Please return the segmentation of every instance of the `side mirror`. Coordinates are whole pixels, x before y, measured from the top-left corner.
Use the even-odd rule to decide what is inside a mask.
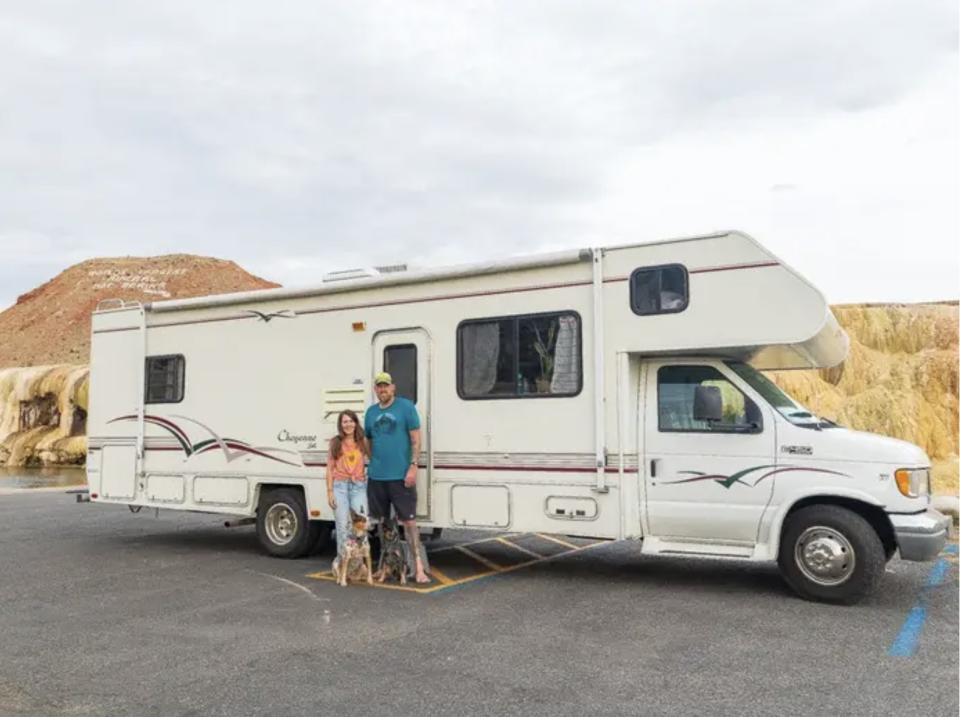
[[[715,386],[708,386],[698,385],[695,389],[693,413],[693,418],[697,421],[718,422],[722,420],[722,397],[720,388]]]

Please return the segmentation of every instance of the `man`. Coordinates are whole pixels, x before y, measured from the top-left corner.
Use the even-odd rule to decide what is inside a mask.
[[[425,573],[420,554],[419,532],[415,521],[417,500],[416,483],[420,450],[420,421],[416,408],[412,402],[396,395],[396,387],[389,373],[381,372],[374,377],[375,391],[379,402],[369,407],[365,414],[364,429],[370,444],[371,455],[368,470],[368,493],[371,516],[383,520],[388,518],[391,504],[403,526],[415,562],[415,579],[417,583],[427,583],[431,580]]]

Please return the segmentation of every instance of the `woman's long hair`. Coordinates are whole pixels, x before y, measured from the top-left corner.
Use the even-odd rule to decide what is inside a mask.
[[[330,440],[329,448],[331,455],[335,460],[340,458],[342,451],[342,443],[345,436],[342,424],[343,419],[346,415],[354,421],[354,429],[352,437],[358,449],[365,455],[369,454],[367,444],[360,421],[356,413],[351,410],[347,409],[340,412],[337,419],[337,435]]]

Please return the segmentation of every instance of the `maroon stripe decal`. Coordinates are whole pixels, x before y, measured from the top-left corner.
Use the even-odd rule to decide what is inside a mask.
[[[406,299],[354,304],[325,308],[308,309],[296,311],[296,315],[320,314],[388,306],[394,306],[490,296],[550,290],[562,288],[584,287],[592,285],[592,281],[573,281],[504,289],[470,292]],[[228,316],[151,324],[148,328],[157,328],[249,319],[258,319],[256,315],[244,315]],[[779,262],[757,262],[759,263],[739,264],[690,269],[688,274],[695,274],[746,269],[780,266]],[[604,279],[603,284],[628,281],[628,275]],[[113,331],[135,330],[139,327],[98,330],[92,333],[107,333]],[[281,299],[268,299],[273,302]]]
[[[592,468],[564,467],[536,466],[500,466],[478,465],[438,464],[433,467],[437,470],[449,470],[509,472],[552,472],[575,473],[586,473],[593,474],[597,471]],[[305,467],[325,467],[327,463],[313,462],[304,462]],[[619,473],[619,469],[614,467],[606,467],[604,471],[612,474]],[[635,468],[626,468],[623,472],[633,474],[639,471]],[[419,468],[426,469],[427,465],[420,465]]]
[[[437,296],[346,305],[326,308],[309,309],[296,311],[297,316],[345,311],[361,309],[422,303],[508,294],[584,286],[588,286],[592,283],[586,280],[577,282],[567,282],[497,290],[470,292]],[[220,318],[201,319],[179,322],[172,322],[152,324],[149,328],[154,328],[253,318],[258,317],[245,315]]]
[[[274,456],[244,444],[238,443],[231,441],[224,441],[226,446],[237,451],[249,453],[275,461],[300,468],[300,464],[294,463]],[[213,443],[195,452],[194,455],[197,455],[221,448],[218,444]]]
[[[676,485],[707,480],[721,480],[728,479],[730,476],[715,474],[710,474],[708,475],[703,475],[672,481],[662,481],[662,485]]]
[[[192,445],[185,431],[172,421],[158,416],[150,415],[145,416],[145,420],[149,421],[166,428],[178,435],[187,446]]]
[[[695,269],[691,269],[688,273],[693,274],[726,271],[731,271],[743,269],[761,268],[768,267],[780,266],[779,262],[760,262],[758,263],[741,264]]]
[[[784,467],[769,472],[760,477],[753,485],[754,487],[765,479],[778,473],[793,472],[805,472],[822,473],[845,477],[851,477],[847,474],[827,469],[818,469],[798,467]]]
[[[582,467],[525,466],[511,465],[506,466],[445,464],[433,466],[439,470],[489,471],[505,472],[547,472],[596,474],[596,468]],[[604,473],[619,473],[619,469],[614,467],[606,467]],[[624,469],[624,473],[637,473],[639,469],[630,468]]]
[[[443,295],[439,296],[397,300],[318,309],[313,309],[295,312],[299,315],[330,312],[363,308],[371,308],[381,306],[388,306],[450,300],[526,292],[583,286],[589,286],[591,282],[578,281],[522,287],[499,290],[492,290]]]
[[[128,331],[135,330],[139,330],[139,327],[135,326],[133,327],[127,327],[108,329],[103,329],[95,330],[91,333],[98,334],[102,334],[116,332]]]
[[[780,266],[779,262],[761,262],[757,263],[725,265],[721,266],[697,268],[688,270],[688,274],[696,274],[757,268]],[[619,276],[605,279],[603,283],[614,283],[628,281],[630,276]]]

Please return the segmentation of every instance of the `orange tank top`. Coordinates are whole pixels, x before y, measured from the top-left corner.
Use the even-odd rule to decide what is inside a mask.
[[[334,480],[346,480],[361,481],[365,480],[365,469],[363,455],[361,451],[352,440],[348,441],[344,440],[341,446],[341,455],[334,461],[333,468],[333,476]]]

